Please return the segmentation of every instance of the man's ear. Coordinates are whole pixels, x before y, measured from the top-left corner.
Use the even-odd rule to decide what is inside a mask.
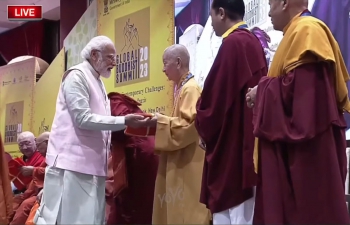
[[[90,56],[92,60],[96,60],[97,58],[98,51],[96,50],[92,50]]]

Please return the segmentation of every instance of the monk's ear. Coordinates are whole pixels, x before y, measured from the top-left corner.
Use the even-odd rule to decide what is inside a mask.
[[[177,57],[177,68],[179,69],[181,66],[181,58],[179,57]]]

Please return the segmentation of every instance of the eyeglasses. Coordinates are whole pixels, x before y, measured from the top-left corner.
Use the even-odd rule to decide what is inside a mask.
[[[111,62],[116,62],[116,55],[104,55],[100,50],[96,50],[99,52],[100,52],[100,53],[102,57],[107,59]]]

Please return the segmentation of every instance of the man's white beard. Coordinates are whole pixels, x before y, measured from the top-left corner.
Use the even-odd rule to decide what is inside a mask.
[[[99,73],[100,75],[101,76],[105,78],[109,78],[111,75],[111,71],[108,70],[107,68],[108,68],[105,62],[102,61],[102,56],[100,56],[96,64],[96,69]]]

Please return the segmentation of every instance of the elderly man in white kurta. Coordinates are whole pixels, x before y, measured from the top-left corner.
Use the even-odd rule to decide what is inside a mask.
[[[105,220],[105,182],[107,170],[107,163],[111,131],[123,130],[125,126],[137,127],[138,121],[145,118],[138,115],[128,115],[124,117],[115,117],[110,115],[110,105],[101,76],[106,78],[110,77],[111,71],[116,62],[116,52],[113,42],[105,36],[99,36],[92,39],[81,52],[84,62],[68,69],[63,76],[57,99],[55,115],[48,144],[46,159],[48,166],[46,170],[42,201],[35,218],[36,224],[103,224]]]

